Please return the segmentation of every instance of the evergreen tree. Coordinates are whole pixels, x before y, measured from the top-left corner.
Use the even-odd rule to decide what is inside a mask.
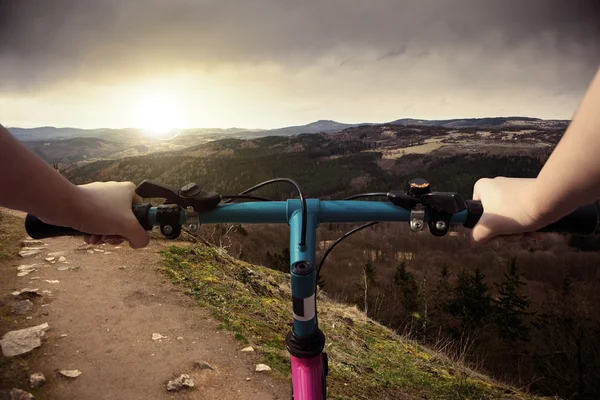
[[[447,313],[448,306],[452,292],[452,288],[449,279],[451,274],[449,270],[448,265],[444,263],[440,272],[440,275],[435,288],[433,299],[432,319],[440,326],[446,326],[447,324],[444,320]]]
[[[267,250],[266,257],[266,262],[269,267],[276,270],[284,272],[289,273],[290,269],[289,265],[290,261],[290,251],[288,247],[283,248],[281,253],[271,253]]]
[[[397,265],[395,275],[394,281],[399,290],[402,297],[404,309],[411,314],[419,310],[419,289],[416,281],[414,277],[406,268],[406,260],[404,260],[399,264]]]
[[[375,286],[377,285],[376,280],[376,272],[375,267],[371,261],[370,262],[369,260],[365,266],[365,276],[366,274],[368,284],[371,285]]]
[[[528,324],[525,320],[530,313],[526,312],[530,303],[527,297],[521,294],[521,287],[525,285],[521,278],[517,268],[516,259],[512,257],[508,270],[504,274],[504,281],[500,284],[496,284],[498,292],[498,298],[494,301],[495,305],[495,320],[498,326],[500,336],[506,343],[513,343],[520,340],[528,340],[530,328]]]
[[[453,290],[453,296],[450,302],[448,309],[451,315],[455,318],[461,321],[460,333],[472,331],[478,328],[487,321],[492,312],[491,301],[487,284],[484,281],[485,276],[478,267],[472,274],[462,270],[457,276],[457,284]]]

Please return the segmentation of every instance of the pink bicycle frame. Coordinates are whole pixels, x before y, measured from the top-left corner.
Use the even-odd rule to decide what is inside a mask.
[[[322,383],[323,379],[322,362],[322,354],[318,355],[318,356],[310,358],[299,358],[291,356],[292,385],[294,400],[323,400],[323,390]]]

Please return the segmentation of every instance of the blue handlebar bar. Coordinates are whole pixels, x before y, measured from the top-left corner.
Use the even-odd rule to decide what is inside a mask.
[[[406,222],[410,220],[410,211],[397,206],[389,202],[365,201],[307,199],[307,212],[313,219],[312,224],[332,222],[337,223],[352,222],[356,223],[376,221],[381,222]],[[286,200],[288,201],[252,202],[219,205],[213,210],[198,213],[201,224],[231,223],[289,223],[294,214],[301,212],[301,200]],[[546,232],[558,232],[585,235],[591,235],[598,232],[599,211],[593,203],[581,207],[568,216],[540,230]],[[51,237],[85,234],[74,229],[46,224],[34,216],[28,214],[25,225],[27,232],[32,238],[39,239]],[[472,229],[484,212],[479,202],[467,201],[468,209],[453,215],[450,222],[455,225],[463,225]],[[159,225],[157,218],[157,208],[146,205],[133,205],[137,219],[147,229]],[[180,213],[179,224],[186,224],[186,211],[182,210]],[[425,212],[425,222],[429,218]]]
[[[387,202],[363,201],[330,200],[307,199],[308,213],[316,217],[318,223],[368,222],[372,221],[391,222],[409,221],[410,211],[406,210]],[[200,223],[205,224],[228,223],[288,223],[293,214],[301,211],[301,202],[297,200],[286,200],[288,201],[254,202],[218,205],[214,210],[199,213]],[[467,210],[453,216],[451,223],[456,224],[464,224],[467,218]],[[152,207],[149,212],[148,223],[154,226],[158,225],[156,218],[157,207]],[[183,210],[180,215],[180,224],[186,224],[186,214]]]

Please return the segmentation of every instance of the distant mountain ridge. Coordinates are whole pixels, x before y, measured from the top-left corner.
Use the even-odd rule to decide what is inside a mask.
[[[405,118],[385,123],[370,123],[348,124],[330,120],[319,120],[305,125],[293,126],[271,129],[219,128],[193,128],[184,130],[185,135],[204,135],[222,138],[229,137],[247,138],[269,136],[291,136],[302,134],[338,132],[348,128],[367,125],[407,125],[436,126],[450,128],[458,128],[477,127],[491,129],[500,129],[514,126],[567,129],[570,120],[546,120],[528,117],[511,117],[468,118],[440,120],[432,120]],[[25,128],[17,128],[9,127],[9,131],[22,141],[40,140],[63,139],[78,137],[95,137],[115,141],[120,141],[138,136],[146,136],[143,130],[131,128],[119,129],[110,129],[106,128],[98,129],[63,128],[49,127]]]
[[[390,122],[389,124],[402,125],[410,125],[439,126],[449,128],[460,128],[475,127],[499,129],[511,126],[552,127],[562,127],[566,128],[570,122],[569,120],[546,120],[538,118],[524,117],[486,117],[482,118],[469,118],[459,119],[437,120],[412,119],[408,118]]]

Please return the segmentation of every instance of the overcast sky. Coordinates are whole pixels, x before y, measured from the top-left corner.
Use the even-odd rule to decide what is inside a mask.
[[[161,118],[180,127],[274,127],[306,123],[319,119],[332,119],[344,122],[383,122],[405,117],[422,118],[441,118],[518,115],[548,118],[570,118],[600,62],[600,0],[97,0],[0,0],[0,123],[10,126],[134,127],[154,117],[156,107],[166,110]]]

